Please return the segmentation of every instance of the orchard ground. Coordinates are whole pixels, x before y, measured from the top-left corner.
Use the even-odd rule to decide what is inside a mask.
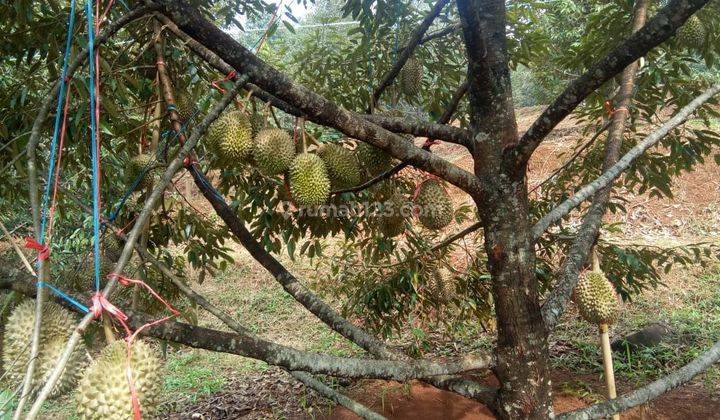
[[[307,389],[281,370],[251,359],[199,350],[169,346],[166,350],[167,364],[162,411],[170,418],[328,418],[347,419],[356,417]],[[630,390],[657,378],[689,361],[720,338],[720,264],[716,261],[705,268],[695,267],[674,270],[663,276],[663,286],[634,297],[634,301],[624,305],[622,315],[611,331],[611,338],[623,336],[655,321],[667,323],[672,331],[659,346],[628,355],[614,354],[618,393]],[[194,287],[206,296],[217,296],[213,301],[255,332],[266,338],[302,349],[338,355],[363,354],[361,350],[330,330],[284,292],[270,276],[243,249],[235,253],[235,265]],[[678,177],[673,185],[674,200],[661,200],[643,196],[626,196],[628,213],[612,221],[623,222],[622,231],[612,241],[668,247],[717,240],[720,230],[720,168],[710,159],[693,172]],[[572,307],[551,339],[556,412],[571,410],[604,399],[604,381],[596,328],[579,319]],[[407,384],[371,380],[347,382],[334,380],[333,386],[391,418],[491,418],[486,408],[467,399],[415,382]],[[624,413],[623,418],[683,419],[715,418],[720,410],[720,367],[715,366],[689,384],[665,395],[650,404]],[[529,187],[533,188],[568,158],[582,133],[583,124],[570,119],[562,122],[534,155],[529,176]],[[433,343],[433,349],[424,355],[440,357],[492,346],[493,334],[478,326],[476,330],[424,338]],[[284,255],[282,261],[301,278],[320,282],[324,277],[309,260],[291,261]],[[465,167],[471,166],[471,158],[458,145],[442,144],[433,148],[434,152]],[[46,418],[73,418],[74,405],[71,396],[46,404]],[[534,120],[542,106],[518,110],[521,132]],[[221,329],[228,328],[208,314],[198,311],[200,325]],[[397,346],[412,346],[417,339],[409,329],[391,343]],[[198,194],[190,197],[194,205],[208,216],[213,211]],[[451,191],[457,204],[468,198],[458,191]],[[492,382],[494,378],[482,377],[475,379]]]

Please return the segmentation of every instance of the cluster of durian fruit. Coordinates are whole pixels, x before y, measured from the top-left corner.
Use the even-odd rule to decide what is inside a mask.
[[[304,144],[298,145],[287,131],[280,128],[267,128],[264,119],[238,110],[224,113],[210,128],[207,137],[207,144],[217,157],[220,165],[227,167],[242,165],[255,166],[263,175],[272,176],[284,174],[288,182],[292,202],[301,207],[310,207],[322,205],[328,202],[331,192],[354,187],[391,169],[395,162],[390,155],[373,145],[348,139],[337,142],[328,142],[306,148]],[[454,217],[452,202],[442,182],[436,179],[428,179],[421,184],[415,200],[420,222],[429,229],[440,229],[448,225]],[[413,203],[395,191],[383,191],[384,203],[393,207],[393,211],[378,217],[381,229],[387,236],[396,236],[404,231],[405,223],[400,211]],[[412,142],[411,135],[405,138]]]
[[[56,398],[76,388],[77,413],[80,419],[128,419],[133,417],[132,398],[127,375],[129,365],[143,418],[154,418],[157,414],[162,384],[162,361],[153,346],[141,340],[132,343],[130,361],[128,365],[128,350],[124,340],[115,341],[104,348],[97,358],[90,363],[87,348],[81,340],[72,353],[50,397]],[[39,350],[33,377],[33,388],[41,387],[47,380],[75,328],[76,320],[71,313],[53,302],[45,302],[43,308]],[[7,320],[3,343],[3,368],[10,383],[18,384],[22,383],[30,352],[31,333],[35,320],[35,301],[26,300],[17,305]]]

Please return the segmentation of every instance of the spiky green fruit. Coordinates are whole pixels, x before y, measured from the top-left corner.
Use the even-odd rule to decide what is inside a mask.
[[[175,107],[181,124],[186,124],[190,118],[196,114],[197,108],[194,101],[189,95],[181,94],[176,99]]]
[[[72,314],[52,301],[43,303],[42,324],[40,332],[39,350],[33,377],[33,387],[42,386],[47,380],[56,365],[58,358],[62,355],[67,341],[75,329],[75,320]],[[15,308],[6,323],[3,344],[3,366],[10,384],[22,384],[30,354],[30,346],[35,319],[35,300],[25,300]],[[72,352],[67,364],[50,396],[57,397],[72,389],[77,382],[87,362],[84,344],[80,343]]]
[[[384,202],[379,215],[379,226],[381,233],[387,237],[394,237],[404,233],[406,227],[405,224],[406,215],[411,210],[407,201],[402,194],[396,192],[391,195],[389,199]]]
[[[437,230],[443,228],[449,224],[453,219],[454,214],[452,202],[449,195],[440,181],[436,179],[427,179],[420,185],[416,200],[418,208],[418,214],[420,222],[429,229]]]
[[[153,184],[158,180],[162,173],[161,165],[153,155],[144,153],[132,157],[128,163],[125,173],[126,175],[126,181],[130,186],[137,184],[136,190],[139,189],[147,189],[152,188]]]
[[[317,152],[325,164],[329,176],[331,181],[331,186],[333,190],[351,187],[358,185],[362,181],[361,169],[355,156],[351,151],[338,144],[326,143],[321,145]]]
[[[128,360],[127,348],[125,341],[119,340],[107,346],[101,354],[85,372],[78,387],[77,398],[77,405],[79,417],[86,420],[117,419],[133,419],[132,400],[127,374]],[[148,344],[143,341],[137,341],[132,344],[130,362],[131,372],[143,418],[154,418],[157,414],[163,382],[162,375],[162,363],[155,350]]]
[[[326,167],[322,160],[318,155],[310,153],[302,153],[293,160],[290,170],[290,185],[293,199],[299,206],[311,206],[320,205],[326,202],[329,196],[330,188],[330,182]]]
[[[365,170],[373,177],[377,176],[391,168],[392,164],[392,157],[380,149],[372,145],[360,141],[357,146],[356,153],[357,159]]]
[[[437,267],[428,271],[425,276],[425,294],[427,299],[438,304],[445,304],[451,299],[451,292],[452,274],[446,267]]]
[[[274,175],[282,173],[289,168],[295,156],[295,145],[292,139],[285,130],[274,128],[259,130],[255,140],[255,151],[254,155],[255,161],[261,171],[268,175]]]
[[[678,41],[685,46],[691,48],[699,48],[704,44],[706,35],[705,27],[701,20],[696,16],[692,15],[686,22],[677,32]]]
[[[413,57],[408,58],[399,75],[401,91],[409,98],[413,98],[419,95],[420,89],[422,82],[424,70],[421,62],[413,56]]]
[[[115,262],[119,260],[124,244],[116,235],[110,234],[108,238],[104,241],[103,246],[103,254],[106,259],[111,262]]]
[[[220,157],[228,162],[244,161],[251,157],[254,147],[252,125],[249,117],[241,111],[235,111],[227,113],[221,117],[211,126],[207,137],[208,143],[220,156]]]
[[[589,322],[595,324],[612,324],[617,318],[619,310],[619,305],[618,298],[613,285],[607,279],[602,272],[591,271],[581,275],[577,285],[574,291],[574,299],[583,318]]]

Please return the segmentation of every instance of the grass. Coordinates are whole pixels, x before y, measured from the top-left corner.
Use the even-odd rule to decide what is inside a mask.
[[[227,382],[227,378],[222,373],[217,371],[216,364],[218,356],[214,354],[202,355],[200,352],[193,351],[189,352],[183,352],[172,356],[168,361],[166,367],[168,373],[165,379],[164,386],[165,392],[183,395],[188,401],[194,403],[198,398],[213,394],[221,390]]]

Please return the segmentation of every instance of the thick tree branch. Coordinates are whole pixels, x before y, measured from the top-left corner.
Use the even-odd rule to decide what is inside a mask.
[[[488,361],[474,357],[466,357],[440,364],[429,360],[398,361],[352,358],[346,358],[306,352],[264,340],[251,334],[230,333],[173,321],[168,322],[143,330],[142,335],[171,341],[177,343],[218,352],[235,354],[256,359],[291,370],[297,370],[351,378],[370,378],[404,380],[451,374],[486,367]],[[0,289],[8,289],[31,296],[36,294],[36,288],[33,277],[15,270],[11,272],[4,268],[0,268],[4,275],[0,281]],[[125,311],[129,318],[128,325],[135,330],[151,321],[152,317],[139,312]],[[67,302],[58,302],[77,312],[75,306],[68,306]]]
[[[594,195],[591,206],[584,218],[576,238],[571,245],[567,256],[560,269],[561,274],[557,285],[543,307],[543,313],[546,324],[550,329],[557,322],[577,282],[579,274],[591,251],[598,234],[609,201],[612,188],[612,181],[604,187],[599,189]],[[605,157],[602,168],[602,172],[609,170],[618,160],[625,130],[625,122],[628,116],[635,84],[636,74],[639,66],[638,62],[634,62],[622,71],[621,86],[615,98],[615,110],[612,116],[607,140],[605,146]],[[636,32],[640,30],[645,23],[648,6],[648,0],[636,0],[631,31]]]
[[[391,85],[401,70],[420,42],[432,23],[442,10],[451,0],[438,0],[433,7],[420,24],[414,31],[407,43],[401,50],[397,57],[397,60],[392,67],[384,76],[379,84],[373,92],[367,113],[371,113],[377,105],[380,98],[385,89]]]
[[[669,120],[631,149],[615,164],[594,181],[582,187],[572,196],[554,208],[533,226],[533,237],[536,241],[548,228],[552,224],[559,220],[584,201],[618,177],[631,165],[634,160],[667,135],[672,129],[685,122],[690,115],[698,108],[711,98],[720,92],[720,84],[712,86],[684,107]]]
[[[285,75],[265,63],[214,25],[203,18],[198,10],[183,0],[157,0],[167,16],[176,23],[180,29],[208,48],[242,74],[246,74],[261,88],[296,107],[307,114],[309,120],[319,124],[335,128],[349,137],[372,144],[396,158],[442,178],[468,192],[479,193],[481,186],[477,178],[472,174],[442,159],[407,142],[401,137],[364,120],[362,117],[335,104],[316,93],[294,83]]]
[[[251,255],[267,270],[271,273],[289,294],[332,329],[358,345],[377,357],[406,360],[406,356],[390,349],[386,345],[357,327],[338,314],[328,305],[306,288],[279,262],[256,241],[221,196],[219,196],[203,173],[194,165],[191,170],[197,186],[212,205],[218,215],[226,224],[230,230]],[[487,396],[495,392],[472,381],[465,380],[460,377],[444,377],[442,378],[424,378],[430,383],[444,389],[452,389],[458,392],[467,392],[466,397]],[[489,406],[493,405],[494,399],[480,400]]]
[[[423,137],[434,138],[463,145],[470,141],[470,133],[466,130],[450,126],[445,126],[441,119],[437,124],[419,121],[409,122],[405,119],[362,114],[360,116],[390,131],[411,134],[417,137]],[[230,74],[234,69],[214,53],[189,36],[181,30],[170,20],[162,14],[156,14],[156,18],[160,21],[197,55],[223,74]],[[246,88],[252,92],[259,99],[291,115],[307,118],[307,113],[268,93],[252,83],[247,83]],[[447,107],[454,111],[456,105]]]
[[[588,69],[585,73],[571,83],[564,91],[538,118],[521,138],[518,145],[513,154],[513,158],[518,165],[528,161],[533,152],[553,128],[566,117],[589,95],[604,83],[619,73],[629,65],[672,36],[679,27],[695,12],[705,5],[709,0],[672,0],[662,9],[640,30],[623,42],[610,53]]]
[[[468,130],[439,123],[435,124],[430,122],[411,120],[404,118],[393,117],[376,114],[364,115],[364,119],[384,128],[394,133],[399,133],[412,134],[417,137],[426,137],[432,139],[436,139],[469,147],[472,141],[472,135]],[[423,133],[419,136],[415,133]]]
[[[607,401],[574,411],[560,414],[558,419],[566,419],[581,420],[606,418],[612,415],[642,404],[654,399],[665,393],[690,381],[697,375],[705,371],[720,360],[720,340],[707,351],[683,367],[645,386],[613,400]]]

